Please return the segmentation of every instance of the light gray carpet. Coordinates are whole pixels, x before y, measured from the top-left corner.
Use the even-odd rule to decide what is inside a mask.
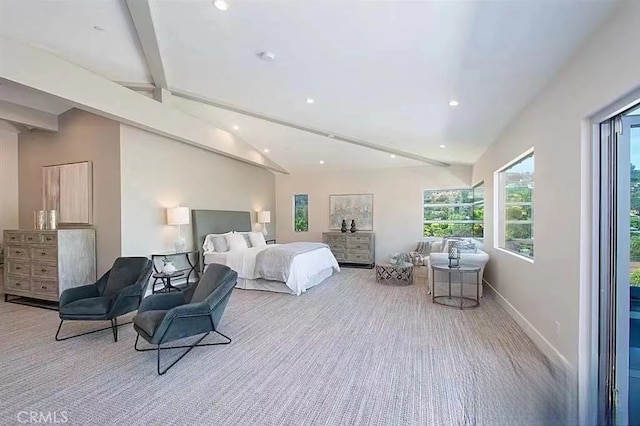
[[[230,345],[195,349],[164,376],[158,377],[155,371],[155,352],[136,352],[133,348],[135,333],[130,325],[121,328],[120,340],[114,344],[110,330],[62,342],[53,341],[58,322],[57,312],[0,302],[0,424],[17,424],[19,411],[65,412],[69,424],[100,425],[148,424],[271,425],[561,425],[562,393],[544,357],[505,312],[488,296],[476,310],[462,311],[432,304],[424,286],[393,286],[376,283],[372,270],[345,269],[339,274],[299,297],[265,292],[235,290],[219,329],[234,340]],[[70,325],[65,332],[85,331],[98,325],[84,322]]]

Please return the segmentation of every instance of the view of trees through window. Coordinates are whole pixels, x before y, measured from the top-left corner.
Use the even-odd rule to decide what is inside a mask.
[[[423,195],[423,235],[441,237],[449,236],[472,237],[481,240],[483,236],[484,204],[484,185],[481,183],[472,188],[460,189],[426,190]]]
[[[630,189],[630,253],[631,269],[630,284],[633,286],[640,286],[640,127],[631,127],[630,132],[630,152],[631,156]]]
[[[502,216],[500,247],[533,258],[534,254],[533,225],[534,158],[532,153],[499,173],[499,181],[501,192],[501,204]]]
[[[308,194],[294,194],[294,232],[308,232],[309,228],[308,221]]]

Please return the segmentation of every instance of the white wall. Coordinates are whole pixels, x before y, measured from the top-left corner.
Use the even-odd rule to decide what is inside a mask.
[[[18,134],[0,129],[0,242],[3,242],[3,229],[17,229],[19,224],[18,174]]]
[[[579,291],[580,273],[581,163],[582,123],[594,113],[640,84],[640,56],[637,44],[637,31],[640,26],[640,2],[624,2],[602,29],[595,33],[544,89],[535,100],[528,105],[484,154],[473,168],[473,181],[484,180],[486,185],[485,232],[485,248],[491,256],[491,266],[484,277],[508,302],[501,300],[536,343],[549,355],[575,368],[578,361]],[[530,263],[493,248],[493,174],[495,170],[531,147],[535,148],[535,176],[534,217],[535,263]],[[590,141],[587,133],[584,140]],[[560,324],[556,332],[556,321]]]
[[[177,228],[166,224],[165,208],[179,205],[195,209],[250,211],[255,221],[255,210],[275,210],[275,179],[272,172],[127,125],[121,125],[120,135],[121,169],[121,206],[122,226],[121,230],[122,254],[148,256],[154,252],[172,250]],[[191,225],[184,225],[181,230],[187,241],[187,247],[193,246]],[[271,223],[271,230],[277,224]],[[261,225],[254,224],[257,230]],[[271,222],[275,222],[274,214]]]
[[[376,260],[387,260],[390,254],[413,250],[422,238],[423,189],[432,189],[469,187],[471,183],[471,167],[454,167],[444,168],[426,166],[422,167],[397,168],[319,173],[297,173],[289,175],[277,175],[276,180],[278,226],[277,230],[278,242],[303,241],[321,241],[323,232],[329,231],[329,194],[349,194],[370,193],[374,194],[373,220],[376,237]],[[293,194],[304,193],[309,194],[309,232],[293,232]]]

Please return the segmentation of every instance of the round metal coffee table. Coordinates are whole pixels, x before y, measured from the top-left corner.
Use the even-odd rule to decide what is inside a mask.
[[[400,284],[405,281],[407,286],[413,284],[413,264],[411,263],[405,262],[401,264],[381,263],[376,263],[376,282],[385,281],[391,281]]]
[[[432,272],[432,302],[446,306],[464,309],[474,308],[480,305],[479,293],[480,285],[479,271],[480,273],[480,267],[466,264],[461,264],[456,267],[450,267],[446,264],[431,264]],[[464,274],[475,273],[476,277],[476,299],[464,297],[463,293],[464,283]],[[437,270],[448,274],[448,294],[444,295],[436,295],[435,276]],[[452,285],[452,276],[459,276],[460,296],[453,296],[451,290]]]

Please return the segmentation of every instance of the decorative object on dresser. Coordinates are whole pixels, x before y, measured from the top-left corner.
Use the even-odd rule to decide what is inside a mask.
[[[342,233],[346,233],[347,231],[347,227],[346,220],[342,220],[341,228],[340,229]]]
[[[351,222],[350,231],[351,233],[355,233],[357,231],[356,226],[355,220],[352,220]]]
[[[9,295],[52,301],[58,301],[60,295],[65,289],[82,285],[96,280],[95,229],[85,229],[33,230],[4,230],[5,257],[5,280],[4,285],[5,301],[9,301]]]
[[[50,211],[56,209],[57,223],[64,224],[91,224],[93,219],[92,214],[92,165],[90,161],[48,166],[43,167],[43,210]]]
[[[264,236],[268,235],[267,224],[271,222],[271,218],[270,211],[261,211],[257,213],[257,219],[258,223],[262,224],[262,229]]]
[[[363,266],[373,268],[375,261],[375,234],[370,232],[362,232],[353,234],[338,232],[325,232],[323,235],[323,242],[329,246],[333,254],[340,265]]]
[[[337,195],[330,195],[330,230],[341,230],[341,221],[346,220],[354,221],[359,225],[359,230],[368,231],[373,231],[373,194],[341,194]]]
[[[178,235],[174,241],[174,247],[177,253],[185,250],[185,238],[181,234],[181,225],[185,225],[190,223],[189,218],[189,211],[188,207],[179,207],[167,208],[167,224],[179,227],[178,228]]]

